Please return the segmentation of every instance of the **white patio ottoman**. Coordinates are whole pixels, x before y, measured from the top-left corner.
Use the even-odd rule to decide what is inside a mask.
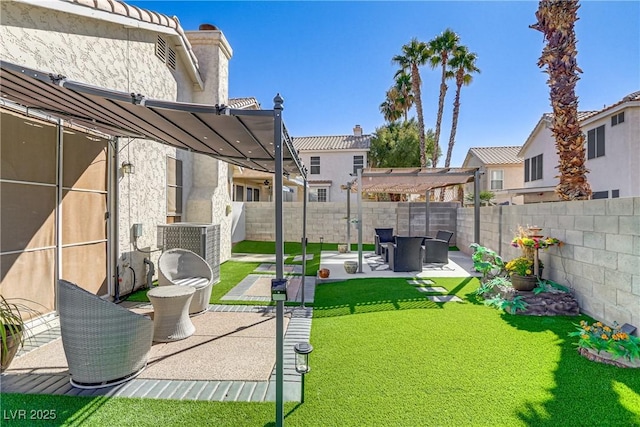
[[[186,286],[171,285],[169,286],[160,286],[150,290],[147,295],[154,308],[154,332],[153,341],[160,342],[169,342],[184,339],[190,336],[195,332],[195,328],[189,317],[189,306],[194,294],[196,291],[194,287]]]

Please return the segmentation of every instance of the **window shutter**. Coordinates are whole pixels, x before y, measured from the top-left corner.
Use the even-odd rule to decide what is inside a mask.
[[[525,182],[529,182],[530,180],[530,159],[525,159],[524,164],[524,180]]]
[[[543,156],[541,153],[538,157],[537,168],[537,179],[542,179],[543,177]]]
[[[597,140],[596,149],[596,157],[600,157],[605,155],[605,129],[604,124],[596,129],[596,142]]]
[[[588,159],[593,159],[595,156],[595,129],[593,129],[588,131],[587,136],[587,145]]]

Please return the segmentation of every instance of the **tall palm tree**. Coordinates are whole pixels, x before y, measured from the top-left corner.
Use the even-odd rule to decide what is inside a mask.
[[[399,99],[401,96],[398,91],[396,87],[391,87],[386,93],[386,99],[380,105],[380,111],[387,122],[392,123],[396,121],[402,117],[403,113]]]
[[[579,78],[578,73],[582,72],[576,62],[576,40],[574,27],[577,20],[578,0],[541,0],[536,14],[537,22],[530,27],[542,32],[547,42],[538,63],[539,67],[545,67],[549,77],[547,81],[550,88],[550,96],[553,112],[552,132],[555,136],[559,162],[558,168],[560,172],[559,183],[554,190],[562,200],[585,200],[591,197],[592,192],[586,177],[587,172],[585,155],[584,138],[578,120],[578,99],[575,93],[575,86]]]
[[[411,83],[417,115],[419,129],[420,151],[420,163],[422,168],[426,167],[425,137],[424,132],[424,120],[421,95],[421,81],[419,67],[427,63],[431,55],[426,43],[418,41],[416,37],[408,43],[402,46],[402,55],[397,55],[392,58],[392,62],[400,66],[400,70],[396,73],[395,77],[408,73],[411,77]]]
[[[432,167],[437,167],[439,141],[444,104],[447,89],[446,80],[450,75],[447,74],[447,66],[449,57],[459,43],[459,36],[450,29],[446,29],[443,33],[431,40],[428,45],[432,53],[430,60],[430,64],[433,69],[440,66],[442,71],[436,124],[435,131],[435,147],[432,156]]]
[[[411,76],[403,72],[395,76],[395,86],[394,86],[397,91],[398,96],[397,101],[397,106],[402,112],[404,119],[405,124],[408,120],[408,113],[409,109],[413,106],[414,102],[414,96],[412,92]]]
[[[455,75],[456,85],[456,91],[453,109],[452,125],[445,162],[445,168],[450,166],[452,152],[455,142],[459,114],[460,102],[460,92],[463,85],[468,85],[473,81],[472,73],[480,73],[480,69],[476,67],[475,63],[477,58],[476,53],[470,52],[466,46],[458,46],[454,51],[451,59],[449,63],[450,68]]]

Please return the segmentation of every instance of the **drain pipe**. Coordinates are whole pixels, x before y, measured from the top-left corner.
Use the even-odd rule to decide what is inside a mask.
[[[149,259],[144,257],[143,262],[144,264],[148,265],[147,280],[147,289],[151,289],[152,286],[153,276],[155,274],[155,270],[153,262]]]

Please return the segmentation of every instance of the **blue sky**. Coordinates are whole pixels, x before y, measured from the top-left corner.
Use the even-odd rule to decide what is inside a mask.
[[[477,65],[481,70],[470,86],[462,88],[460,116],[451,166],[461,166],[469,147],[522,145],[543,113],[551,111],[546,76],[536,65],[544,44],[542,33],[528,28],[535,20],[538,1],[307,2],[241,1],[128,1],[138,6],[178,17],[184,30],[196,30],[201,23],[213,24],[223,31],[234,52],[230,64],[229,89],[230,97],[256,97],[265,109],[273,108],[272,98],[279,92],[285,100],[284,119],[291,136],[351,134],[354,124],[360,124],[368,134],[385,123],[378,109],[397,71],[391,60],[413,36],[427,42],[447,28],[457,31],[463,43],[478,55]],[[640,1],[581,1],[576,27],[578,62],[583,71],[576,89],[580,110],[596,110],[616,102],[629,93],[640,90]],[[435,129],[440,73],[426,66],[421,71],[425,126]],[[445,152],[449,137],[455,84],[450,82],[446,100],[440,143]]]

